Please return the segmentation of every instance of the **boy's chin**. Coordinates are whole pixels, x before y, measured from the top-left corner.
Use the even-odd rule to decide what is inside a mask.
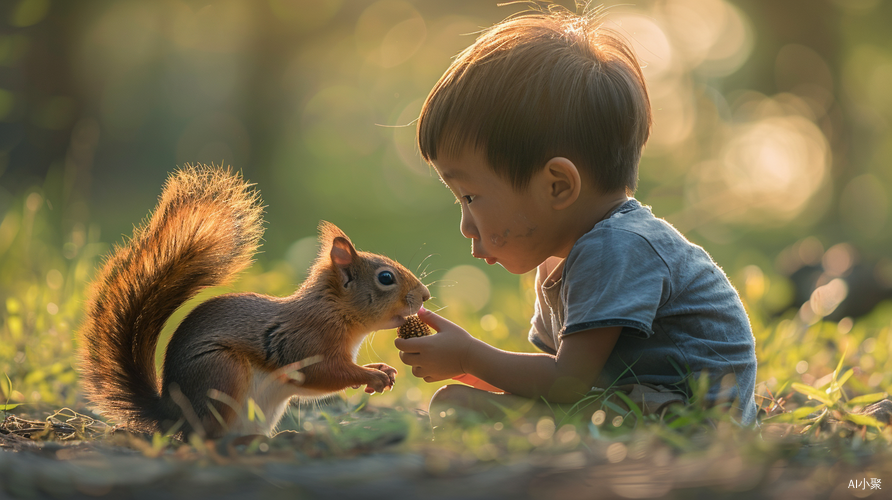
[[[509,263],[498,261],[497,263],[507,271],[511,273],[516,275],[520,275],[525,274],[531,271],[536,269],[536,267],[528,268],[526,266]]]
[[[525,274],[537,268],[539,264],[536,264],[531,267],[523,263],[519,263],[508,261],[507,262],[495,257],[477,257],[478,259],[482,259],[489,265],[493,265],[498,264],[510,273],[518,275]]]

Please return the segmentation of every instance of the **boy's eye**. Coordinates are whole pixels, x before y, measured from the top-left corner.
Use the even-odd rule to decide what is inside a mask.
[[[465,195],[461,197],[469,204],[473,202],[474,197],[470,195]]]

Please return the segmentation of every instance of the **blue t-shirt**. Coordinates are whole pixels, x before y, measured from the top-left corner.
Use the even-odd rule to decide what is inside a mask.
[[[712,382],[708,396],[711,402],[736,401],[741,423],[747,425],[754,422],[757,410],[754,399],[756,370],[755,343],[748,317],[739,296],[724,273],[702,248],[690,242],[666,221],[655,218],[650,209],[632,198],[578,239],[565,260],[553,270],[540,265],[537,276],[537,298],[529,341],[545,352],[556,354],[563,337],[599,327],[622,326],[622,332],[597,381],[597,387],[635,383],[649,383],[686,393],[685,376],[691,374],[696,377],[706,370]]]

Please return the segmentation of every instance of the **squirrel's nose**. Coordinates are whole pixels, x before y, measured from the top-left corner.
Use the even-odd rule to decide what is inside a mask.
[[[431,295],[427,287],[423,285],[421,285],[423,290],[422,293],[422,302],[426,301],[431,298]]]

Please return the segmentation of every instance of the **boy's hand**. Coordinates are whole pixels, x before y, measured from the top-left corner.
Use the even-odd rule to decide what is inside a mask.
[[[412,367],[412,374],[428,382],[434,382],[448,379],[465,374],[464,361],[471,344],[478,341],[459,326],[434,313],[422,308],[418,314],[419,318],[435,330],[437,334],[428,336],[408,339],[395,338],[394,344],[401,352],[400,357],[403,362]]]

